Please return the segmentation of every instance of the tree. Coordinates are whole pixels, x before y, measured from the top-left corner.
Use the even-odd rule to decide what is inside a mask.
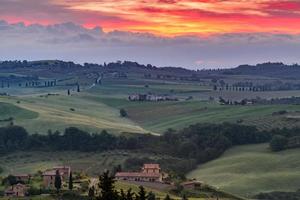
[[[120,194],[120,200],[127,200],[126,195],[127,194],[125,194],[123,189],[121,189]]]
[[[139,200],[147,200],[147,192],[146,192],[144,187],[142,186],[140,186],[139,189],[139,191],[136,199]]]
[[[287,144],[288,141],[286,137],[280,135],[277,135],[273,136],[270,142],[270,146],[273,152],[274,151],[280,151],[284,149]]]
[[[134,192],[133,194],[132,189],[129,189],[128,191],[127,189],[126,200],[134,200]]]
[[[60,189],[61,189],[62,183],[61,176],[59,170],[56,170],[55,181],[54,185],[55,183],[55,187],[57,191],[58,194]]]
[[[167,194],[165,198],[163,199],[166,200],[172,200],[168,194]]]
[[[95,187],[93,186],[89,188],[88,195],[89,198],[92,199],[95,197]]]
[[[69,185],[68,186],[69,190],[72,190],[73,188],[73,181],[72,172],[70,172],[69,181]]]
[[[121,108],[123,109],[120,109],[120,116],[123,117],[127,117],[128,115],[125,109]]]
[[[185,194],[184,194],[182,198],[182,200],[188,200],[188,199]]]
[[[148,200],[156,200],[156,197],[154,193],[153,192],[149,192],[147,199]]]
[[[114,185],[115,181],[114,177],[109,175],[109,171],[105,171],[99,178],[99,187],[101,191],[100,196],[96,199],[101,200],[114,200],[118,199],[117,191],[114,189]]]
[[[4,184],[9,185],[14,185],[18,183],[17,178],[15,176],[9,175],[9,176],[3,179],[2,181],[2,185],[6,185]]]

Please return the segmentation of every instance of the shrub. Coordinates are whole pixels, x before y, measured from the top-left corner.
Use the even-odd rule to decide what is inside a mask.
[[[123,109],[120,109],[120,116],[123,117],[127,117],[128,115],[125,109],[121,108]]]
[[[288,141],[286,137],[280,135],[277,135],[273,136],[271,141],[270,142],[270,146],[273,152],[274,151],[280,151],[284,149],[285,149],[286,146]]]

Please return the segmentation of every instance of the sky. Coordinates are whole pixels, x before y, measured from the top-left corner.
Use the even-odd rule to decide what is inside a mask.
[[[76,62],[103,62],[121,60],[131,60],[140,62],[145,64],[149,63],[160,66],[178,66],[196,69],[197,68],[233,67],[240,64],[252,64],[270,61],[280,61],[288,63],[297,63],[300,59],[300,42],[300,0],[294,0],[113,0],[0,0],[0,42],[4,44],[0,46],[0,60],[9,59],[57,59],[72,60]]]

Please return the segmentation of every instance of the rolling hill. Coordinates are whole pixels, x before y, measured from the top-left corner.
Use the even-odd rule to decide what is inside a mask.
[[[244,196],[250,197],[261,192],[282,191],[295,191],[300,188],[300,162],[299,158],[300,154],[300,149],[296,149],[288,150],[276,153],[270,151],[267,144],[262,144],[258,145],[248,145],[235,147],[229,150],[222,156],[218,159],[199,166],[196,170],[190,172],[187,176],[191,178],[196,178],[200,180],[216,186],[223,190]]]

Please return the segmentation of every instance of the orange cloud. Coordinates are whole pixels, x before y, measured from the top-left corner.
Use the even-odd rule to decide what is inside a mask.
[[[25,1],[19,0],[19,4],[23,4],[22,10],[16,6],[9,4],[9,0],[2,0],[0,11],[0,17],[9,21],[17,13],[23,21],[35,23],[57,23],[66,21],[70,21],[82,24],[87,27],[102,26],[106,31],[117,30],[147,32],[168,36],[192,34],[193,35],[204,35],[224,33],[236,33],[249,32],[290,33],[288,34],[300,33],[300,1],[292,0],[206,0],[113,0],[46,0],[42,1],[36,0],[29,0]]]

